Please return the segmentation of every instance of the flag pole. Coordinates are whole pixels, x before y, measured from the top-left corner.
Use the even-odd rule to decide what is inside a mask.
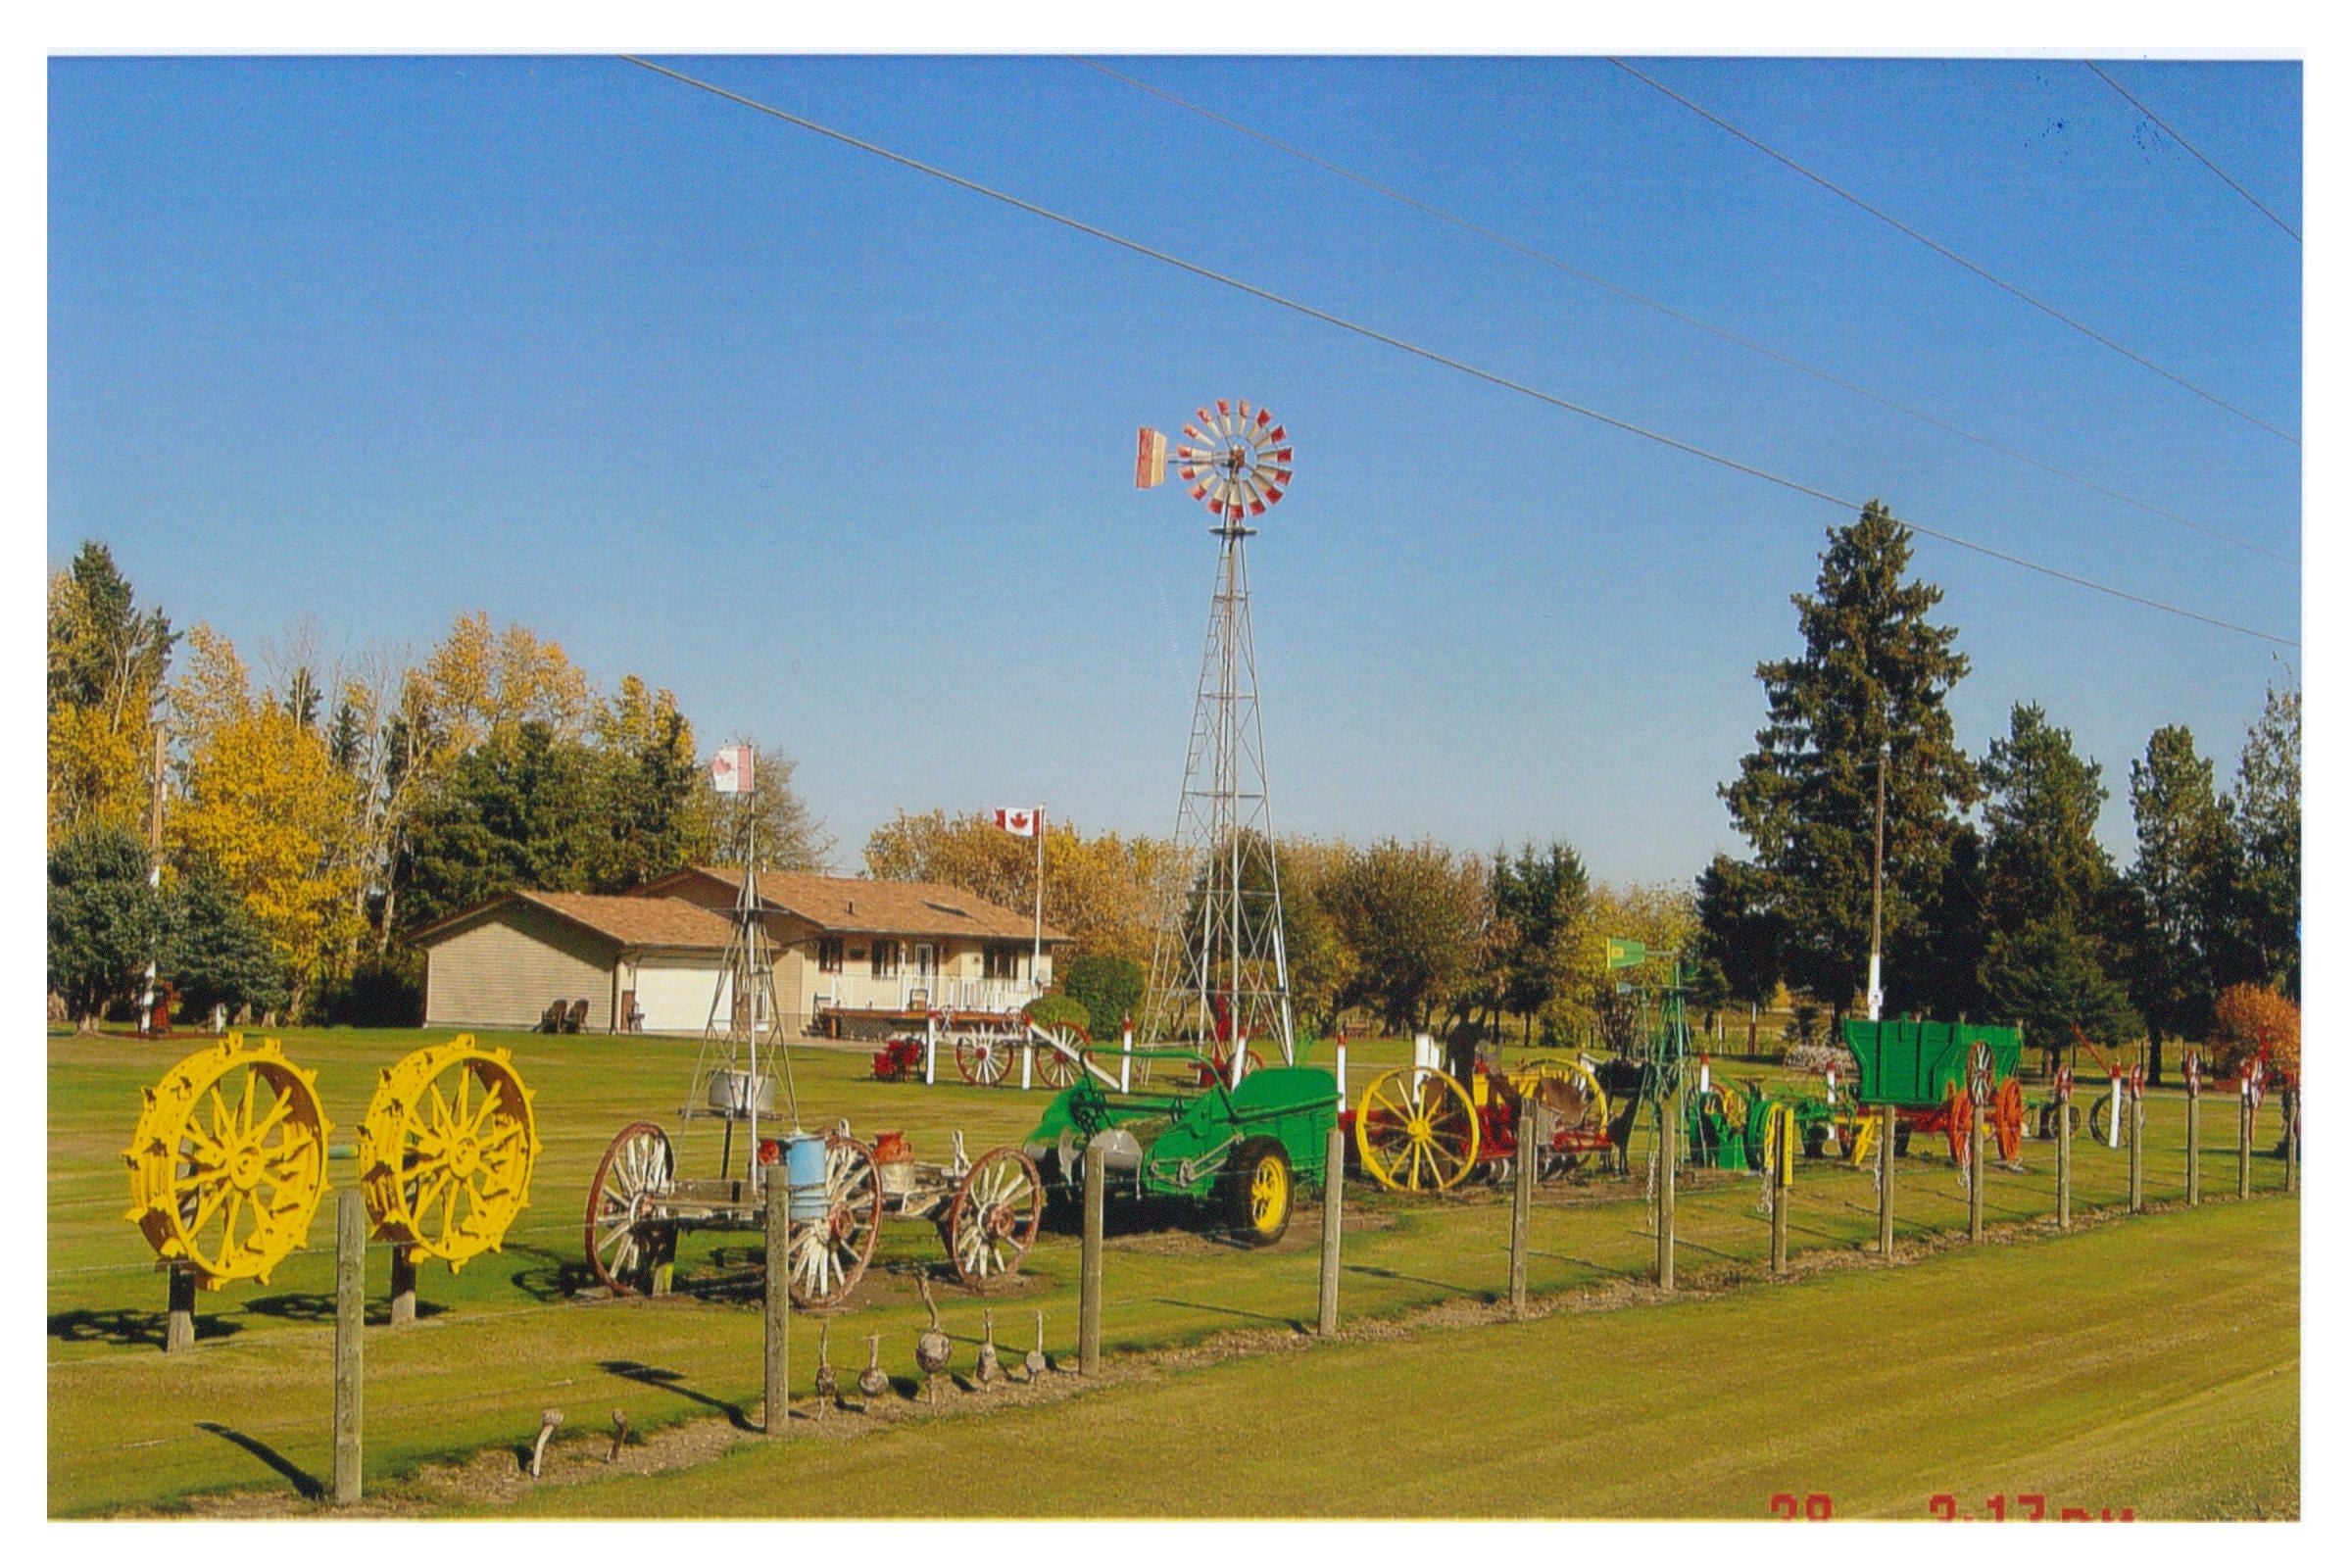
[[[1045,807],[1037,807],[1037,819],[1033,824],[1037,829],[1037,905],[1030,929],[1030,988],[1042,997],[1045,993],[1045,981],[1037,977],[1037,965],[1045,955]]]

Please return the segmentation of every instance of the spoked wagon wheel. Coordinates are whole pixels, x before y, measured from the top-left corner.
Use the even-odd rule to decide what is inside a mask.
[[[967,1083],[984,1087],[997,1087],[1004,1082],[1011,1063],[1011,1052],[1002,1040],[990,1035],[978,1033],[961,1033],[956,1039],[956,1057],[959,1073]]]
[[[994,1149],[980,1157],[957,1185],[938,1226],[958,1279],[968,1287],[981,1291],[1017,1272],[1022,1259],[1035,1239],[1043,1213],[1044,1185],[1036,1166],[1022,1152],[1009,1146]]]
[[[2001,1081],[1995,1090],[1988,1110],[1987,1133],[1997,1145],[2000,1159],[2003,1163],[2014,1164],[2020,1156],[2025,1125],[2025,1103],[2023,1086],[2017,1078],[2011,1077]]]
[[[1196,1076],[1199,1087],[1208,1087],[1215,1083],[1231,1081],[1232,1061],[1230,1054],[1212,1053],[1208,1062],[1196,1064]],[[1253,1048],[1245,1048],[1243,1062],[1243,1077],[1262,1070],[1264,1063],[1260,1054]]]
[[[1393,1191],[1439,1192],[1456,1186],[1478,1162],[1479,1150],[1478,1117],[1468,1095],[1450,1076],[1431,1068],[1397,1068],[1382,1074],[1367,1087],[1355,1120],[1355,1140],[1362,1164],[1381,1185]]]
[[[671,1186],[675,1165],[667,1134],[652,1123],[638,1122],[623,1128],[605,1152],[589,1188],[585,1227],[586,1253],[593,1272],[617,1297],[649,1290],[655,1267],[663,1260],[670,1240],[659,1217],[657,1203]]]
[[[1965,1084],[1955,1082],[1948,1094],[1943,1116],[1944,1129],[1954,1164],[1964,1166],[1968,1163],[1970,1135],[1973,1123],[1974,1107]]]
[[[881,1215],[881,1193],[874,1155],[865,1144],[837,1132],[827,1138],[823,1216],[792,1224],[789,1246],[790,1291],[793,1305],[805,1309],[831,1307],[845,1301],[868,1266],[878,1238]]]
[[[277,1041],[234,1035],[178,1062],[155,1089],[144,1091],[144,1108],[124,1158],[129,1168],[133,1218],[162,1258],[189,1266],[199,1284],[214,1291],[236,1279],[268,1281],[274,1266],[305,1240],[326,1182],[326,1120],[315,1089],[315,1075],[287,1060]]]
[[[1549,1110],[1552,1145],[1541,1152],[1536,1173],[1539,1178],[1575,1171],[1582,1164],[1589,1149],[1603,1140],[1609,1117],[1608,1098],[1596,1075],[1580,1061],[1539,1057],[1508,1075],[1522,1096],[1522,1115],[1528,1114],[1524,1102],[1533,1100]]]
[[[1068,1088],[1082,1075],[1089,1038],[1084,1030],[1072,1025],[1038,1025],[1046,1039],[1034,1040],[1036,1073],[1049,1087],[1056,1091]]]
[[[454,1272],[484,1250],[495,1250],[528,1200],[532,1170],[540,1150],[528,1092],[514,1071],[508,1051],[480,1049],[468,1034],[443,1045],[421,1048],[384,1071],[358,1133],[358,1152],[367,1201],[378,1237],[447,1262]]]

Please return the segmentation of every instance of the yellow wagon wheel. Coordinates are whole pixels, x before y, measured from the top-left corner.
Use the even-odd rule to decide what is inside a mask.
[[[245,1278],[267,1283],[275,1265],[304,1242],[326,1184],[325,1150],[329,1127],[315,1089],[315,1074],[291,1064],[274,1038],[249,1043],[241,1033],[180,1060],[155,1088],[144,1090],[142,1113],[125,1156],[133,1199],[126,1217],[137,1223],[161,1257],[189,1265],[199,1284],[212,1291]]]
[[[1448,1074],[1429,1068],[1397,1068],[1382,1074],[1368,1085],[1355,1115],[1354,1136],[1362,1165],[1381,1185],[1393,1191],[1441,1192],[1459,1184],[1476,1164],[1479,1151],[1479,1122],[1468,1092]]]
[[[1610,1109],[1608,1098],[1595,1073],[1581,1060],[1544,1057],[1526,1062],[1507,1073],[1508,1081],[1524,1102],[1531,1098],[1550,1110],[1552,1133],[1593,1136],[1606,1132]],[[1573,1170],[1584,1158],[1584,1150],[1572,1148],[1562,1151],[1546,1151],[1538,1175],[1549,1170]]]
[[[445,1044],[422,1048],[382,1072],[358,1135],[358,1152],[366,1198],[377,1237],[448,1263],[454,1272],[484,1250],[495,1250],[527,1201],[532,1171],[540,1150],[529,1093],[515,1072],[506,1049],[480,1049],[469,1034]]]

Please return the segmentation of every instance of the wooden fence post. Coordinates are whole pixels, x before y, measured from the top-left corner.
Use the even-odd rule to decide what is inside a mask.
[[[1338,1332],[1339,1270],[1343,1222],[1343,1203],[1345,1136],[1336,1123],[1327,1134],[1323,1204],[1317,1332],[1320,1337],[1331,1337]]]
[[[390,1322],[395,1327],[414,1324],[416,1312],[416,1267],[410,1249],[404,1245],[394,1245],[391,1252]]]
[[[1777,1149],[1769,1142],[1763,1176],[1768,1194],[1770,1224],[1770,1270],[1775,1279],[1788,1274],[1788,1206],[1793,1171],[1793,1153],[1788,1144],[1797,1136],[1793,1114],[1784,1106],[1776,1106],[1769,1114],[1782,1118]]]
[[[2193,1208],[2199,1204],[2201,1196],[2200,1132],[2201,1072],[2195,1054],[2190,1052],[2184,1062],[2184,1076],[2186,1096],[2187,1150],[2185,1179],[2185,1204]]]
[[[770,1168],[764,1191],[765,1280],[763,1290],[764,1359],[762,1432],[771,1439],[786,1435],[789,1424],[789,1360],[790,1258],[789,1186],[781,1164]]]
[[[2062,1233],[2072,1229],[2072,1092],[2071,1075],[2063,1066],[2059,1073],[2055,1099],[2056,1170],[2057,1174],[2057,1226]]]
[[[346,1188],[338,1194],[336,1236],[336,1313],[334,1343],[333,1462],[332,1494],[335,1504],[350,1504],[361,1499],[365,1250],[367,1223],[364,1195],[359,1188]]]
[[[1985,1106],[1973,1102],[1968,1139],[1969,1239],[1972,1243],[1982,1243],[1984,1236],[1984,1136]]]
[[[2299,1135],[2299,1085],[2290,1084],[2281,1090],[2281,1113],[2284,1120],[2283,1148],[2284,1163],[2284,1192],[2291,1196],[2298,1192]]]
[[[1544,1108],[1530,1096],[1522,1100],[1521,1120],[1513,1167],[1514,1186],[1510,1224],[1508,1289],[1509,1307],[1514,1317],[1524,1317],[1528,1306],[1527,1260],[1528,1230],[1535,1181],[1535,1168],[1544,1141]]]
[[[2238,1172],[2237,1195],[2240,1200],[2251,1198],[2251,1153],[2255,1114],[2251,1080],[2242,1073],[2239,1082],[2239,1116],[2237,1168]]]
[[[1083,1159],[1083,1216],[1079,1348],[1080,1373],[1088,1377],[1100,1374],[1104,1182],[1104,1158],[1102,1149],[1090,1143]]]
[[[197,1284],[194,1270],[182,1263],[165,1264],[168,1283],[168,1309],[167,1332],[164,1348],[169,1353],[191,1348],[195,1339],[194,1317]]]
[[[1895,1136],[1896,1113],[1892,1105],[1883,1108],[1879,1147],[1879,1250],[1883,1260],[1890,1260],[1894,1239]]]
[[[1670,1292],[1675,1289],[1675,1253],[1674,1226],[1677,1133],[1681,1118],[1682,1091],[1679,1081],[1660,1102],[1655,1280],[1661,1290]]]
[[[2131,1121],[2128,1126],[2129,1147],[2128,1165],[2128,1205],[2130,1213],[2138,1214],[2145,1212],[2144,1164],[2144,1129],[2145,1117],[2143,1080],[2136,1072],[2132,1077],[2130,1101]]]

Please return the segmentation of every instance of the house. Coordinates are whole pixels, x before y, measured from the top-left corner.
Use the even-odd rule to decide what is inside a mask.
[[[419,930],[412,939],[426,956],[424,1017],[427,1027],[532,1028],[553,1000],[587,1001],[584,1029],[692,1034],[703,1031],[717,1001],[722,1020],[731,1004],[725,957],[741,882],[738,868],[704,866],[681,870],[620,895],[560,894],[518,889]],[[1045,927],[1032,974],[1033,919],[946,885],[767,871],[759,880],[763,924],[773,951],[776,1002],[788,1032],[875,1034],[933,1009],[1009,1013],[1051,987],[1054,953],[1070,939],[1055,927]]]
[[[780,1009],[806,1019],[811,1031],[872,1033],[866,1026],[935,1010],[1011,1012],[1052,987],[1055,951],[1070,942],[1067,934],[1049,924],[1038,934],[1032,914],[1010,910],[951,885],[762,871],[758,883],[768,936],[775,949],[775,984]],[[637,897],[683,900],[721,914],[731,913],[741,891],[740,868],[700,865],[657,879],[637,890]]]

